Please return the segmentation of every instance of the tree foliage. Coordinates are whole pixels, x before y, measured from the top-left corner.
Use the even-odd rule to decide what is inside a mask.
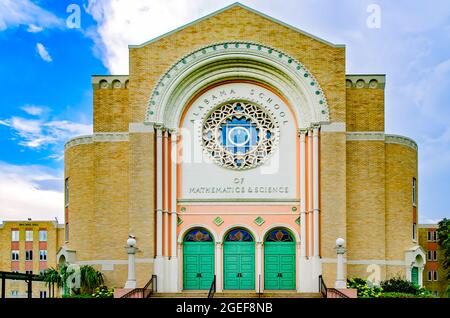
[[[450,280],[450,220],[445,218],[443,220],[438,223],[438,228],[437,232],[438,238],[438,243],[440,248],[443,253],[443,258],[442,265],[444,269],[445,269],[447,273],[446,276],[447,280]]]
[[[102,273],[98,271],[93,267],[89,265],[80,266],[80,288],[72,288],[72,290],[68,290],[67,283],[68,279],[74,278],[70,276],[75,273],[73,270],[69,270],[67,264],[57,265],[57,268],[50,268],[45,271],[42,275],[46,284],[46,285],[55,284],[60,288],[63,288],[64,292],[64,295],[71,294],[79,295],[84,294],[93,294],[97,287],[103,286],[104,282],[104,277]]]

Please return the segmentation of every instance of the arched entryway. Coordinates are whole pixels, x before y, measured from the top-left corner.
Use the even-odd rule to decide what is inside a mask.
[[[255,244],[253,236],[246,229],[238,228],[230,231],[225,235],[224,244],[224,258],[223,262],[224,270],[224,289],[229,290],[255,290]]]
[[[296,248],[294,236],[287,230],[282,228],[272,229],[266,236],[264,244],[264,288],[267,290],[296,290]]]
[[[210,287],[214,278],[214,241],[210,232],[202,228],[191,229],[185,236],[183,244],[183,290],[208,290]]]

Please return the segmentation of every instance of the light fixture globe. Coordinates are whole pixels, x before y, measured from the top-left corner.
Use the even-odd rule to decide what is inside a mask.
[[[343,247],[345,243],[345,240],[342,238],[338,238],[336,241],[336,246],[339,247]]]
[[[129,238],[128,238],[127,242],[127,246],[130,247],[135,247],[136,243],[136,239],[132,237],[131,237]]]

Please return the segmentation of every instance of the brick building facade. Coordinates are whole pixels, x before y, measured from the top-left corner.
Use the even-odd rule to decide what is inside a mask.
[[[369,278],[376,281],[398,275],[420,283],[426,256],[418,244],[417,231],[418,176],[416,143],[407,137],[390,135],[385,133],[385,75],[346,75],[345,46],[332,44],[239,4],[235,4],[143,44],[130,46],[130,75],[93,76],[93,103],[94,135],[75,138],[67,142],[65,149],[66,207],[66,243],[57,255],[65,261],[95,266],[104,272],[107,286],[123,287],[127,277],[127,262],[124,244],[129,234],[135,234],[140,252],[137,256],[137,285],[142,287],[152,274],[158,275],[158,292],[208,289],[215,274],[218,290],[294,290],[298,292],[317,292],[319,274],[332,287],[336,274],[335,240],[340,237],[346,240],[346,276]]]

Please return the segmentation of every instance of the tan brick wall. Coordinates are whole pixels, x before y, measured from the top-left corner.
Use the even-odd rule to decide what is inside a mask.
[[[346,198],[345,194],[346,190],[346,137],[345,133],[322,133],[320,139],[320,188],[321,194],[320,198],[321,216],[320,224],[321,250],[321,256],[324,258],[335,258],[336,254],[334,248],[336,239],[340,237],[347,239],[346,226]]]
[[[413,211],[412,198],[412,179],[417,177],[418,172],[417,159],[417,153],[414,149],[404,146],[396,144],[386,144],[386,242],[386,260],[404,260],[405,255],[404,251],[418,244],[413,242],[412,237]]]
[[[369,266],[371,265],[361,264],[356,265],[354,264],[347,264],[347,277],[350,278],[361,278],[372,281],[374,275],[380,275],[380,280],[384,280],[386,276],[386,265],[378,265],[377,267],[376,274],[373,273],[373,269]]]
[[[94,110],[93,114],[94,118],[94,132],[128,132],[129,117],[128,96],[128,89],[124,88],[115,88],[113,89],[95,89],[93,92],[93,104]]]
[[[95,222],[94,213],[94,180],[95,176],[94,171],[94,144],[82,144],[68,149],[65,153],[65,178],[69,178],[69,240],[67,246],[69,249],[76,250],[77,259],[90,259],[92,253],[91,242],[95,234],[94,231]]]
[[[329,104],[332,121],[345,122],[345,49],[332,47],[254,13],[239,7],[233,7],[221,13],[160,39],[141,48],[130,48],[130,96],[131,122],[143,122],[148,99],[154,86],[167,69],[183,57],[196,49],[217,42],[239,40],[256,42],[274,47],[281,50],[295,58],[305,65],[317,79],[324,91]]]
[[[385,259],[385,162],[384,141],[347,141],[347,148],[347,250],[347,257],[351,260],[371,260],[369,259],[381,260]]]
[[[385,123],[384,102],[385,94],[384,89],[372,89],[368,88],[364,89],[354,88],[350,88],[346,90],[346,100],[347,106],[346,119],[347,131],[359,132],[372,131],[384,132],[385,128]]]
[[[154,234],[155,222],[154,218],[155,214],[154,197],[155,191],[154,186],[154,133],[130,134],[130,176],[130,199],[128,213],[129,211],[129,229],[130,233],[136,236],[141,252],[137,257],[144,258],[154,258]]]
[[[94,189],[95,193],[94,206],[94,214],[92,250],[90,259],[99,260],[127,259],[127,255],[124,248],[128,235],[128,213],[129,191],[129,176],[128,169],[129,165],[128,142],[99,142],[94,144]]]

